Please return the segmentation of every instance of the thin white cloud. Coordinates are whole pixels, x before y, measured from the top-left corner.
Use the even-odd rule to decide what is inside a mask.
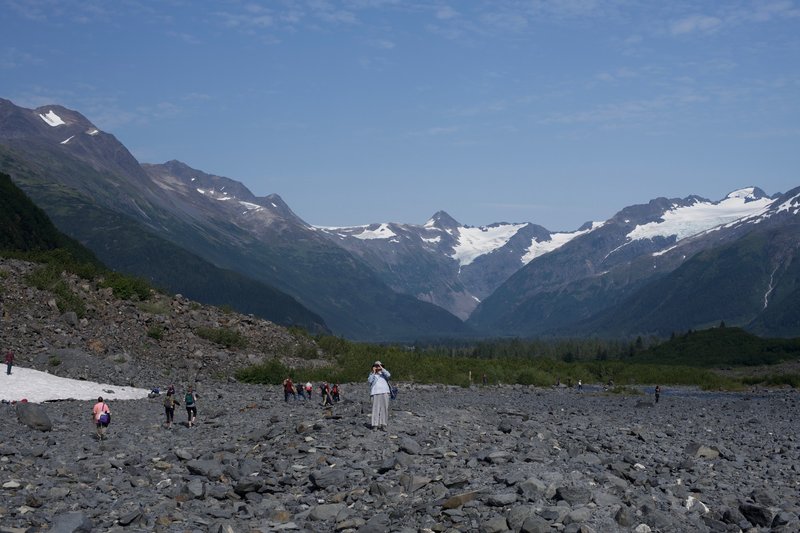
[[[0,50],[0,69],[10,69],[30,65],[40,64],[43,63],[41,59],[27,52],[26,52],[13,47]]]
[[[449,5],[444,5],[437,8],[435,13],[435,17],[440,20],[447,20],[456,18],[460,16],[459,12],[458,12]]]
[[[722,20],[716,17],[696,14],[681,19],[673,23],[671,27],[671,34],[678,35],[696,33],[708,33],[718,30],[722,24]]]

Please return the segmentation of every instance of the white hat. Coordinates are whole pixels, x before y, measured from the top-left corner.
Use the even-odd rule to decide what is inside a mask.
[[[372,365],[375,366],[382,366],[382,365],[381,361],[374,361],[376,362]]]

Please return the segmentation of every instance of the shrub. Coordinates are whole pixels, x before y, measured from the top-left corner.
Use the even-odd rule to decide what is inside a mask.
[[[115,297],[122,299],[129,300],[137,299],[140,301],[148,300],[151,296],[151,286],[147,281],[143,279],[114,272],[108,272],[105,276],[101,284],[104,287],[111,288]]]
[[[147,336],[156,340],[161,340],[164,334],[164,330],[163,326],[159,325],[154,325],[149,327],[147,331]]]
[[[202,327],[196,329],[195,332],[198,336],[205,339],[228,348],[245,348],[247,345],[247,339],[238,331],[227,328],[208,328]]]
[[[48,360],[48,364],[53,367],[58,367],[61,363],[61,359],[56,356],[50,356]]]
[[[235,376],[237,380],[248,383],[280,384],[286,376],[290,374],[290,370],[277,359],[273,359],[268,362],[241,370]]]
[[[40,290],[51,292],[55,297],[57,306],[60,312],[65,313],[69,311],[74,311],[79,318],[85,317],[86,311],[85,304],[81,298],[71,290],[65,281],[61,278],[61,272],[56,264],[50,263],[37,268],[30,273],[25,277],[25,281],[30,285]]]

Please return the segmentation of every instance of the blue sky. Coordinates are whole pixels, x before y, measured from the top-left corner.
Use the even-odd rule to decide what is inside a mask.
[[[390,221],[421,224],[436,211],[445,210],[462,223],[534,222],[553,230],[575,230],[585,221],[606,219],[625,206],[661,196],[682,197],[695,193],[716,201],[734,189],[756,184],[771,194],[800,184],[800,2],[789,0],[702,2],[683,1],[589,0],[276,0],[257,2],[0,0],[0,95],[28,108],[56,102],[81,112],[102,129],[116,135],[141,162],[157,163],[176,158],[198,169],[240,180],[259,196],[277,192],[307,222],[319,225],[351,225]]]

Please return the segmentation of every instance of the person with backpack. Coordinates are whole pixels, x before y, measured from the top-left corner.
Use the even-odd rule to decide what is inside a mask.
[[[388,419],[389,404],[391,389],[388,381],[391,375],[382,365],[381,361],[375,361],[372,367],[372,370],[368,377],[368,382],[370,386],[370,394],[372,401],[372,409],[371,424],[373,429],[386,430]]]
[[[166,428],[172,428],[173,423],[174,419],[174,414],[175,406],[181,404],[174,398],[174,388],[170,387],[165,396],[163,404],[164,404],[166,419]]]
[[[103,399],[102,396],[98,398],[97,402],[92,409],[92,419],[96,426],[96,434],[99,440],[104,440],[107,427],[110,423],[111,417],[110,409]]]
[[[185,406],[187,411],[188,423],[188,427],[193,427],[196,420],[197,412],[196,404],[197,394],[193,391],[193,387],[189,386],[186,394],[185,395]]]

